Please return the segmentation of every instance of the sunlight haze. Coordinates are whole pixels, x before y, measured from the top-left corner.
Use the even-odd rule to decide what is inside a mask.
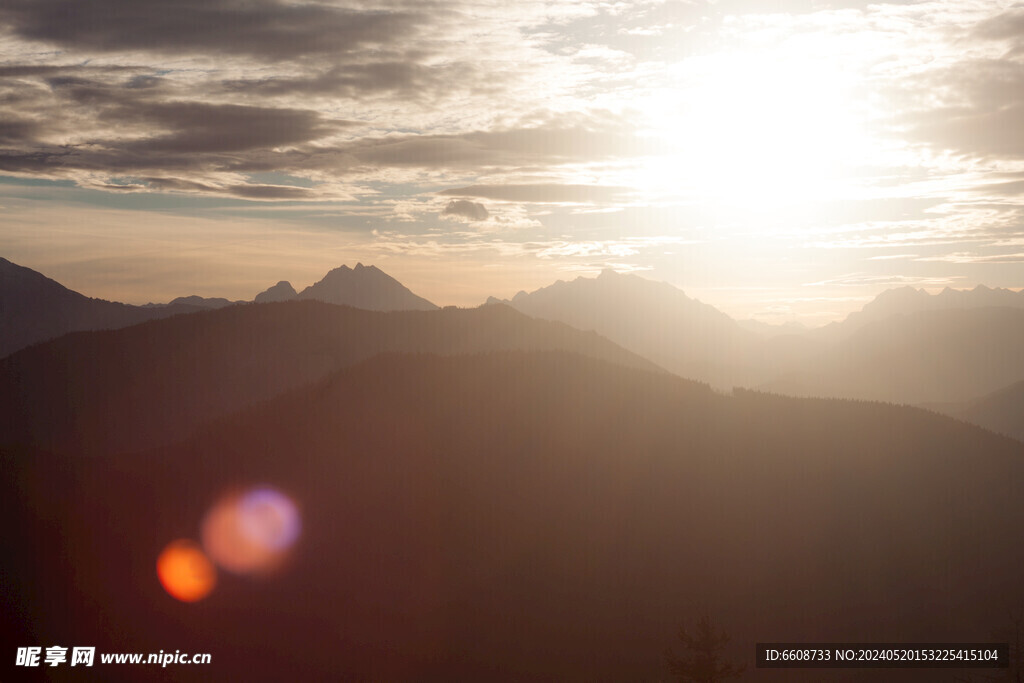
[[[432,302],[469,306],[610,268],[667,282],[737,318],[816,325],[843,318],[889,287],[1024,287],[1024,149],[1019,118],[1024,102],[1024,10],[1012,2],[963,0],[896,2],[790,0],[785,2],[649,0],[617,3],[451,3],[429,8],[417,2],[254,3],[243,32],[231,4],[106,1],[83,8],[70,0],[14,1],[0,9],[0,120],[0,254],[90,296],[142,305],[192,294],[247,300],[281,279],[302,289],[339,264],[374,263]],[[53,13],[75,11],[76,21],[52,23]]]

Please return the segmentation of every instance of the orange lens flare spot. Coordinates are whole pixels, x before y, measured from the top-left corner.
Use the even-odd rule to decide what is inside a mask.
[[[216,584],[216,569],[196,542],[180,539],[168,544],[158,557],[156,565],[159,579],[166,591],[173,597],[184,602],[194,602],[202,599],[210,593]]]

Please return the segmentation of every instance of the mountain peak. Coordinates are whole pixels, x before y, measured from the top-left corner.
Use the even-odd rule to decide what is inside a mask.
[[[414,294],[398,281],[374,266],[365,266],[360,262],[353,268],[343,265],[330,271],[318,282],[306,288],[296,297],[300,299],[311,299],[370,310],[432,310],[438,308],[433,303]]]
[[[297,294],[290,282],[286,281],[279,281],[277,284],[256,295],[253,302],[258,303],[285,301],[295,298]]]

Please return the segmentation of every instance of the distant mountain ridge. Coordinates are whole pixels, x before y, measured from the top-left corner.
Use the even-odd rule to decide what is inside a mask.
[[[72,332],[123,328],[146,321],[184,313],[219,309],[248,301],[232,301],[222,297],[182,296],[164,304],[151,303],[139,306],[90,298],[73,291],[35,271],[0,258],[0,358],[27,346]],[[379,311],[404,310],[435,310],[437,306],[413,293],[392,277],[375,267],[359,263],[353,270],[344,265],[329,272],[324,278],[297,294],[289,282],[283,281],[256,295],[254,303],[307,299]]]
[[[800,396],[851,398],[913,404],[963,402],[999,389],[1009,380],[1024,377],[1024,308],[954,308],[924,310],[866,321],[842,337],[823,339],[811,334],[801,339],[806,345],[803,353],[793,355],[778,366],[779,372],[774,379],[760,386],[764,390]]]
[[[947,287],[937,294],[931,294],[925,290],[907,286],[885,290],[864,306],[862,310],[851,313],[845,320],[826,327],[851,331],[873,321],[881,320],[896,315],[907,315],[925,311],[962,310],[984,308],[1024,308],[1024,290],[1017,291],[1004,288],[991,288],[984,285],[978,285],[972,289],[955,289]]]
[[[943,404],[928,406],[935,410],[980,426],[995,432],[1012,437],[1020,441],[1024,441],[1024,379],[986,395],[967,402],[956,404]]]
[[[159,307],[136,306],[86,297],[35,271],[0,258],[0,358],[32,344],[61,336],[69,332],[121,328],[158,318],[201,310],[197,307],[181,301]]]
[[[248,303],[242,300],[232,301],[222,297],[203,297],[195,295],[177,297],[167,304],[159,304],[151,303],[143,305],[144,308],[157,308],[178,305],[186,305],[201,309],[215,309],[237,304]]]
[[[738,384],[749,384],[757,374],[749,365],[758,346],[759,336],[742,328],[730,317],[712,306],[691,298],[671,284],[649,280],[634,275],[605,270],[596,278],[579,277],[571,281],[561,281],[529,293],[521,291],[506,303],[526,314],[548,320],[557,320],[584,330],[591,330],[679,375],[725,388]]]

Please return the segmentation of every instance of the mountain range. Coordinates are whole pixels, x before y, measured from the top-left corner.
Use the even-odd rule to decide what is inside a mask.
[[[166,304],[151,304],[136,306],[86,297],[69,289],[37,272],[0,258],[0,358],[27,346],[75,331],[115,329],[131,326],[144,321],[203,310],[214,309],[247,302],[193,295],[179,297]],[[344,265],[327,273],[324,278],[297,294],[288,282],[283,281],[255,296],[257,302],[297,299],[315,300],[379,311],[404,310],[433,310],[437,306],[414,294],[396,280],[374,266],[365,267],[360,262],[353,270]]]
[[[581,330],[589,330],[671,372],[729,391],[738,386],[798,396],[838,397],[926,405],[986,426],[1001,423],[1000,432],[1017,433],[1004,423],[1024,417],[1024,402],[1011,402],[1000,392],[1024,376],[1024,293],[1003,289],[946,290],[936,295],[908,287],[887,291],[841,322],[815,329],[769,327],[748,321],[741,324],[711,306],[691,298],[674,286],[607,270],[597,277],[564,281],[500,302],[534,318],[561,322]],[[86,298],[26,268],[0,260],[0,353],[9,353],[30,344],[71,331],[127,327],[151,319],[241,304],[222,298],[180,297],[167,304],[138,307]],[[341,266],[299,293],[285,280],[256,295],[254,302],[317,300],[369,310],[434,310],[437,306],[413,293],[377,267],[358,264],[353,268]],[[987,413],[1004,415],[993,423]]]
[[[737,385],[792,395],[849,398],[916,404],[968,401],[1005,387],[1008,380],[1024,378],[1024,293],[979,287],[969,291],[946,290],[938,296],[910,288],[887,291],[845,321],[822,328],[760,334],[757,326],[742,326],[717,309],[690,298],[672,285],[607,271],[596,278],[581,277],[513,297],[506,303],[529,315],[564,322],[582,329],[593,329],[605,337],[679,375],[706,382],[725,391]]]

